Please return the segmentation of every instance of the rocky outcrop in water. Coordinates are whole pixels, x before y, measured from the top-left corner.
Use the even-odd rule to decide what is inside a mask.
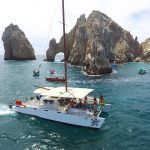
[[[73,29],[67,34],[66,33],[67,49],[67,61],[73,65],[78,65],[83,66],[83,70],[89,74],[96,74],[108,73],[112,72],[111,66],[111,62],[123,63],[127,62],[134,61],[136,57],[140,56],[143,52],[141,46],[140,48],[139,43],[136,36],[135,40],[130,33],[119,26],[119,25],[106,15],[98,11],[93,11],[86,20],[85,15],[81,15]],[[47,51],[47,60],[54,60],[55,55],[59,52],[63,52],[63,36],[58,44],[55,40],[55,45],[52,45],[51,41],[49,47]],[[55,47],[53,46],[58,45]]]
[[[26,37],[24,33],[24,32],[21,31],[17,25],[10,24],[8,27],[6,27],[4,32],[3,33],[2,38],[4,46],[5,51],[4,58],[6,60],[32,60],[36,59],[35,57],[34,50],[32,46]]]

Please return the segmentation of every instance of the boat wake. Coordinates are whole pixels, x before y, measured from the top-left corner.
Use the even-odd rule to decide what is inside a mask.
[[[7,105],[4,105],[0,104],[0,116],[3,115],[7,115],[15,113],[15,111],[11,110],[10,109]]]
[[[118,72],[115,70],[113,70],[111,74],[116,74]]]
[[[93,77],[99,77],[103,76],[103,74],[101,75],[89,75],[85,72],[82,70],[81,73],[86,76]]]
[[[106,75],[107,74],[94,75],[89,75],[85,72],[82,70],[81,73],[86,76],[93,77],[102,77]],[[112,73],[109,74],[117,74],[117,71],[115,70],[113,70]]]

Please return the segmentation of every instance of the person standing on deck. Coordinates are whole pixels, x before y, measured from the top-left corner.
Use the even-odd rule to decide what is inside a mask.
[[[97,101],[96,96],[94,96],[93,100],[94,102],[92,103],[96,105],[97,103]]]
[[[85,96],[84,100],[84,104],[87,104],[87,96]]]
[[[99,104],[102,106],[104,106],[105,102],[103,95],[100,95],[99,100]]]

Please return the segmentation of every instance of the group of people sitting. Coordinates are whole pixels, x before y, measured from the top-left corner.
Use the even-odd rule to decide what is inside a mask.
[[[61,106],[65,106],[66,105],[70,102],[71,104],[71,100],[67,98],[60,98],[58,101]]]
[[[52,104],[54,103],[54,100],[49,100],[45,99],[42,101],[46,104],[49,104],[47,103]]]
[[[94,105],[101,104],[99,105],[104,106],[105,102],[104,98],[101,94],[98,101],[95,95],[93,99],[93,104],[89,103],[88,100],[87,96],[83,99],[85,100],[79,99],[79,100],[78,104],[74,99],[70,100],[70,104],[69,102],[70,107],[81,108],[85,108],[85,106],[90,105]]]

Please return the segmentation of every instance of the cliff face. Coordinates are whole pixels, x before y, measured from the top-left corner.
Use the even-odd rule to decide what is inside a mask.
[[[141,61],[145,61],[150,62],[150,38],[149,38],[145,40],[146,41],[140,44],[142,45],[140,45],[143,49],[143,55],[141,57]]]
[[[81,15],[73,29],[67,35],[66,33],[67,45],[67,58],[68,62],[74,65],[79,65],[83,66],[84,71],[88,73],[89,74],[97,74],[108,73],[112,72],[110,62],[119,62],[121,63],[136,60],[134,59],[142,54],[142,48],[139,47],[139,42],[138,44],[137,38],[134,39],[131,34],[123,29],[116,23],[110,18],[104,14],[98,11],[93,11],[86,20],[85,15]],[[59,51],[60,53],[60,49],[63,50],[62,37],[59,43],[57,43],[57,51],[50,46],[50,47],[47,51],[47,60],[51,60],[48,54],[53,53],[54,54],[53,56],[55,56]],[[53,58],[54,61],[54,57]]]
[[[28,40],[25,35],[19,28],[17,25],[10,24],[8,27],[6,27],[4,32],[3,33],[2,38],[4,46],[5,51],[4,58],[6,60],[33,60],[37,58],[35,58],[34,49],[33,50],[32,46]]]

